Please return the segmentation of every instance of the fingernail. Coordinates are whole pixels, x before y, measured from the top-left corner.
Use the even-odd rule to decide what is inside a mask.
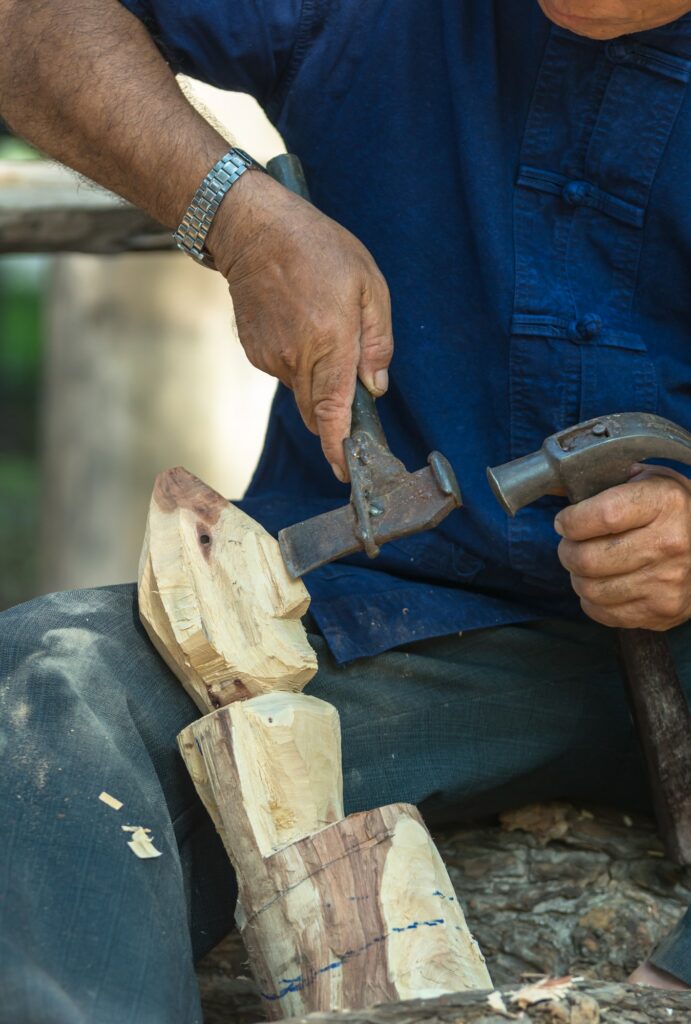
[[[564,537],[564,532],[560,521],[558,515],[554,521],[554,529],[560,536]]]
[[[344,483],[346,479],[345,475],[341,467],[336,464],[331,463],[331,468],[334,474],[339,481],[339,482]]]
[[[387,391],[389,383],[389,375],[387,369],[379,369],[374,375],[373,382],[375,390],[381,395]]]

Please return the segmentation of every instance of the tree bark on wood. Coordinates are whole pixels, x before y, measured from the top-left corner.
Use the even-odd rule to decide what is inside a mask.
[[[489,993],[459,993],[428,1000],[417,1000],[379,1006],[360,1011],[348,1011],[337,1014],[319,1012],[310,1015],[310,1024],[424,1024],[505,1024],[509,1020],[533,1021],[549,1024],[653,1024],[665,1022],[683,1024],[691,1018],[691,993],[664,991],[621,984],[574,981],[555,986],[551,994],[548,986],[541,993],[533,984]]]
[[[302,694],[278,694],[236,703],[194,722],[178,738],[191,775],[212,813],[236,871],[239,891],[236,917],[268,1017],[305,1013],[320,1007],[346,1007],[488,985],[490,981],[481,955],[468,930],[445,867],[415,807],[394,805],[342,818],[340,750],[334,755],[334,708]]]

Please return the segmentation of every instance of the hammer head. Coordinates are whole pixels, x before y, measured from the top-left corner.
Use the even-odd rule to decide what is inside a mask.
[[[563,494],[572,502],[578,502],[629,480],[632,464],[651,458],[664,458],[691,465],[691,434],[668,420],[648,413],[620,413],[589,420],[548,437],[538,451],[500,466],[487,470],[488,480],[500,504],[511,515],[546,494]]]
[[[383,543],[434,527],[463,501],[453,469],[443,455],[434,451],[428,458],[428,466],[411,474],[390,451],[378,422],[354,432],[344,445],[351,478],[351,499],[348,505],[298,523],[279,532],[279,544],[288,573],[294,578],[322,565],[363,549],[373,559]]]

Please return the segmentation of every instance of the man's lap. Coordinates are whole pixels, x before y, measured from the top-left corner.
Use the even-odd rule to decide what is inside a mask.
[[[0,892],[7,891],[0,942],[11,941],[13,958],[35,965],[33,986],[47,978],[42,998],[51,1003],[50,985],[58,982],[68,992],[78,974],[91,980],[79,997],[92,1015],[118,1002],[120,985],[143,1019],[152,1019],[159,996],[161,1019],[195,1019],[190,939],[198,955],[230,927],[234,890],[225,855],[197,800],[175,747],[175,735],[199,713],[152,647],[138,622],[132,586],[50,595],[0,615],[0,751],[4,759],[0,797],[9,831],[0,842]],[[595,799],[635,808],[648,806],[643,774],[608,631],[593,624],[548,622],[486,631],[417,644],[339,669],[319,636],[311,636],[321,665],[307,692],[336,704],[342,717],[345,799],[349,811],[403,799],[419,804],[430,823],[490,813],[537,798]],[[151,826],[162,858],[139,862],[127,849],[121,823]],[[691,681],[691,628],[685,626],[672,637],[682,676]],[[96,799],[104,788],[125,803],[116,813]],[[152,963],[161,976],[160,993],[150,991]],[[35,1019],[65,1021],[80,1018],[37,1013]],[[13,975],[18,986],[30,984],[17,968]],[[173,966],[161,967],[164,953]]]

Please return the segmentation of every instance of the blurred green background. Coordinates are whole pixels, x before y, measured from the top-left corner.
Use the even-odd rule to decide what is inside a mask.
[[[0,257],[0,609],[24,600],[36,593],[38,568],[37,546],[39,499],[39,477],[38,452],[41,346],[41,297],[47,262],[43,257]],[[4,137],[0,142],[0,159],[17,158],[25,159],[32,154],[25,145]]]

